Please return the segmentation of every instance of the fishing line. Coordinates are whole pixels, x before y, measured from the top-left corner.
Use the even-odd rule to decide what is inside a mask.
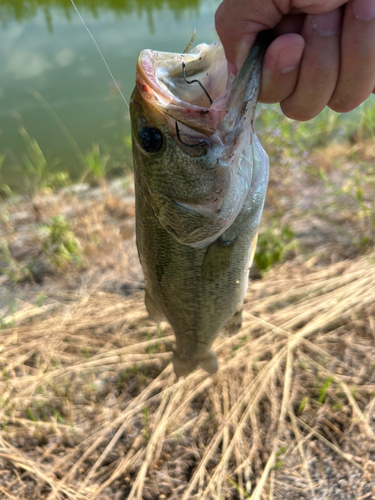
[[[121,90],[114,77],[101,51],[94,37],[90,31],[79,11],[75,4],[74,0],[70,0],[76,12],[84,26],[89,34],[95,45],[108,71],[118,91],[125,103],[129,110],[129,105]]]

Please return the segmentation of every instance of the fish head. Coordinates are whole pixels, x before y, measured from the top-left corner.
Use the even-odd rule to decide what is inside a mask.
[[[161,225],[181,243],[197,248],[205,247],[219,237],[232,223],[239,213],[249,190],[252,173],[252,156],[251,149],[254,115],[260,84],[262,59],[266,46],[262,41],[255,44],[242,68],[236,77],[227,74],[227,65],[222,45],[218,42],[210,45],[200,44],[188,54],[165,53],[146,49],[140,54],[137,64],[136,86],[132,95],[130,107],[132,126],[133,154],[136,174]]]

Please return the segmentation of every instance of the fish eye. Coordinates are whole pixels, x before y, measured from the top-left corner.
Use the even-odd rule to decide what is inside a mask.
[[[139,135],[141,139],[141,145],[143,150],[148,153],[156,153],[162,148],[163,144],[163,137],[161,133],[157,129],[150,127],[144,127],[139,131]]]

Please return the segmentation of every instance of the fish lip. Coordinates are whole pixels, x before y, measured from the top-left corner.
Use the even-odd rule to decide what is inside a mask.
[[[156,76],[153,70],[154,65],[149,63],[150,58],[156,52],[151,49],[146,49],[141,52],[139,56],[137,61],[136,72],[137,73],[136,82],[138,84],[142,84],[143,86],[140,90],[147,93],[152,94],[152,92],[156,93],[162,97],[167,101],[172,101],[172,95],[165,92],[162,88],[157,82]]]
[[[215,57],[222,57],[223,51],[221,44],[202,45],[197,47],[195,53],[187,54],[176,54],[159,52],[148,49],[141,52],[137,62],[137,85],[142,97],[146,99],[152,104],[159,108],[161,112],[197,132],[209,136],[217,135],[221,143],[229,144],[242,132],[244,118],[253,117],[260,85],[261,65],[266,43],[257,40],[250,52],[249,56],[229,87],[219,94],[213,96],[213,102],[209,108],[186,102],[172,92],[171,87],[184,94],[174,77],[182,79],[176,68],[188,57],[187,64],[202,65],[199,70],[204,72],[222,70],[221,65],[227,63],[220,58],[215,70]],[[212,88],[216,87],[221,90],[224,82],[215,82]],[[168,78],[163,81],[161,77],[163,68]],[[207,58],[203,63],[198,62],[198,56],[200,62],[203,56]],[[209,84],[214,81],[214,77],[208,79]],[[168,91],[161,85],[168,86]],[[203,66],[206,61],[208,66]],[[158,77],[158,70],[161,70]]]
[[[205,136],[210,136],[214,134],[218,128],[220,117],[215,109],[198,106],[182,100],[176,96],[164,90],[158,82],[155,72],[154,60],[157,58],[153,55],[157,52],[150,49],[146,49],[138,56],[137,67],[136,84],[143,99],[158,108],[164,113],[176,121]],[[183,54],[169,54],[181,57],[181,63]]]

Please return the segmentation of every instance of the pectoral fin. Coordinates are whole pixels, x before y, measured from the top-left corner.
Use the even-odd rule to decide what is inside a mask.
[[[223,277],[227,272],[231,260],[235,242],[236,242],[236,237],[230,241],[225,241],[220,237],[207,248],[202,265],[201,275],[203,280],[215,281]]]

